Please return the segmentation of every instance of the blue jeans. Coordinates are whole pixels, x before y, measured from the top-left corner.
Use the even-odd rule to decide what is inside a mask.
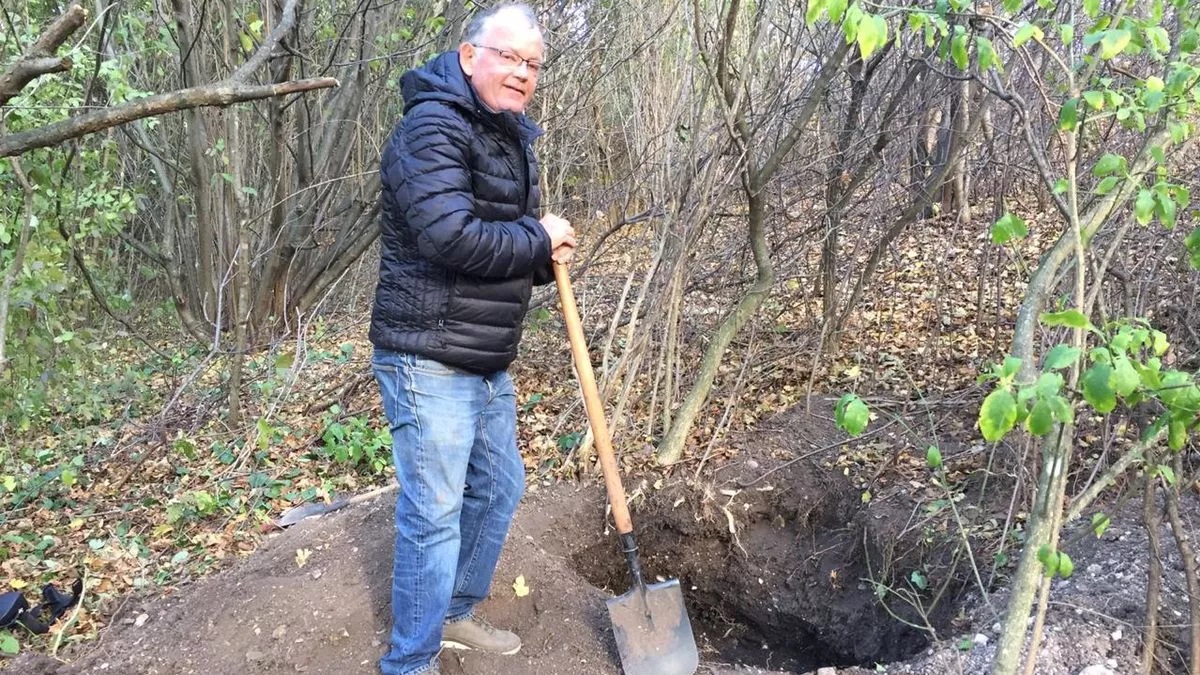
[[[524,465],[516,446],[516,395],[510,375],[504,371],[485,376],[471,374],[419,356],[376,349],[372,363],[392,432],[393,456],[401,489],[395,509],[396,535],[392,590],[393,623],[389,650],[379,664],[383,675],[422,673],[436,666],[444,622],[469,618],[475,605],[485,598],[515,509],[524,489]]]

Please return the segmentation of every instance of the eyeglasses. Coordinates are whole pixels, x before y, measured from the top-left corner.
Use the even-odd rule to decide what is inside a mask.
[[[501,59],[511,70],[516,70],[523,62],[527,67],[529,73],[534,76],[539,75],[543,65],[542,61],[534,59],[530,59],[524,58],[510,50],[472,43],[474,47],[490,50],[498,54]]]

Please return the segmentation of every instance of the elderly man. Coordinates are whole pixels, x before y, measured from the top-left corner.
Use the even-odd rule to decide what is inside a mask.
[[[443,54],[401,78],[405,112],[382,153],[381,265],[369,336],[375,347],[373,367],[393,436],[393,455],[401,490],[397,503],[390,648],[379,664],[384,674],[439,672],[437,654],[442,646],[514,654],[522,647],[518,635],[492,627],[474,614],[476,604],[486,597],[511,520],[524,488],[524,467],[517,448],[515,392],[507,368],[515,357],[533,284],[552,281],[551,261],[567,262],[576,244],[571,224],[554,214],[538,217],[540,194],[532,144],[542,131],[523,114],[533,95],[543,63],[544,43],[534,15],[526,5],[505,3],[473,18],[457,51]]]

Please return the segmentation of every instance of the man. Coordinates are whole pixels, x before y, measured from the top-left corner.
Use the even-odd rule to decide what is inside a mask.
[[[384,675],[439,672],[437,655],[441,646],[513,654],[522,644],[516,634],[494,628],[475,615],[474,606],[486,596],[511,519],[524,488],[524,466],[517,449],[515,392],[506,369],[515,357],[533,284],[552,281],[551,261],[568,262],[576,244],[571,224],[552,213],[538,218],[540,196],[532,143],[542,131],[523,114],[536,88],[545,46],[533,12],[525,5],[505,3],[473,18],[457,51],[446,53],[401,77],[405,111],[382,155],[381,268],[369,333],[375,348],[373,366],[393,435],[393,454],[401,489],[397,503],[390,648],[379,664]]]

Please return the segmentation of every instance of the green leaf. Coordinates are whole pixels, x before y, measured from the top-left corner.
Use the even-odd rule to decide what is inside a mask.
[[[1053,415],[1055,420],[1061,423],[1067,424],[1074,422],[1074,412],[1070,401],[1066,398],[1062,396],[1055,396],[1048,399],[1051,406]]]
[[[1196,51],[1200,44],[1200,32],[1193,28],[1189,28],[1182,33],[1179,40],[1179,49],[1182,54],[1190,54]]]
[[[1038,549],[1037,557],[1043,566],[1044,574],[1049,577],[1054,576],[1058,570],[1059,558],[1057,553],[1047,545],[1043,545]]]
[[[239,37],[241,45],[243,50],[248,53],[252,51],[254,46],[253,42],[251,37],[245,33],[239,33]]]
[[[1072,98],[1065,102],[1060,110],[1059,123],[1060,130],[1072,130],[1077,126],[1078,118],[1078,110],[1079,98]]]
[[[1111,524],[1111,521],[1109,517],[1102,513],[1097,513],[1093,515],[1091,523],[1093,530],[1097,538],[1101,537]]]
[[[991,237],[994,244],[1005,244],[1015,239],[1021,239],[1028,235],[1028,227],[1024,220],[1018,216],[1007,212],[1004,216],[993,225],[991,231]]]
[[[1102,196],[1111,193],[1120,182],[1121,178],[1114,176],[1108,176],[1099,182],[1094,190],[1095,194]]]
[[[1053,418],[1051,406],[1045,399],[1039,399],[1031,411],[1029,416],[1026,420],[1026,427],[1029,432],[1037,436],[1043,436],[1049,433],[1053,428]]]
[[[1043,370],[1056,370],[1068,367],[1078,360],[1080,353],[1080,349],[1064,344],[1058,344],[1048,352],[1045,358],[1043,366]]]
[[[888,26],[885,20],[880,16],[868,15],[863,17],[858,28],[857,40],[860,50],[861,57],[866,60],[879,48],[887,42],[888,36]]]
[[[1156,467],[1158,475],[1161,475],[1168,486],[1174,485],[1176,481],[1176,476],[1173,470],[1173,468],[1168,465],[1161,464]]]
[[[1057,395],[1061,390],[1065,382],[1063,378],[1059,373],[1051,372],[1043,372],[1033,386],[1034,393],[1041,398],[1051,398]]]
[[[1146,189],[1139,190],[1134,206],[1134,211],[1137,222],[1142,225],[1148,225],[1152,219],[1156,202],[1154,193],[1150,190]]]
[[[1158,203],[1158,210],[1160,218],[1164,226],[1168,229],[1173,229],[1176,223],[1177,213],[1177,205],[1166,190],[1161,190],[1156,192],[1156,199]]]
[[[942,468],[943,462],[939,447],[932,445],[927,448],[926,461],[929,468],[936,471]]]
[[[1167,30],[1161,26],[1149,26],[1144,29],[1148,41],[1154,50],[1160,53],[1165,53],[1170,51],[1170,39]]]
[[[1165,84],[1161,77],[1153,75],[1146,77],[1144,85],[1147,90],[1151,92],[1159,92],[1163,91]]]
[[[864,431],[869,421],[869,408],[859,397],[853,394],[845,394],[839,401],[835,409],[835,421],[837,426],[853,436],[858,436]]]
[[[976,46],[979,65],[980,69],[985,71],[994,68],[1003,72],[1002,64],[998,58],[993,45],[991,41],[985,37],[981,36],[976,36]]]
[[[951,57],[953,62],[959,70],[966,70],[968,66],[967,39],[968,37],[965,31],[956,34],[951,43]]]
[[[1091,90],[1081,93],[1084,99],[1090,107],[1096,110],[1100,110],[1104,108],[1105,101],[1105,97],[1103,93],[1098,91]]]
[[[928,581],[925,575],[918,570],[913,570],[910,576],[910,581],[913,585],[915,587],[920,590],[926,590],[928,587]]]
[[[1168,447],[1173,451],[1180,451],[1185,447],[1187,439],[1187,431],[1186,426],[1182,421],[1176,420],[1172,420],[1168,426]]]
[[[1094,176],[1098,177],[1105,176],[1119,172],[1124,174],[1127,164],[1126,159],[1122,156],[1109,153],[1102,156],[1093,168],[1092,172]]]
[[[805,17],[806,24],[811,27],[815,23],[826,6],[825,0],[809,0],[807,10]]]
[[[1017,404],[1012,394],[1007,388],[998,388],[988,395],[981,406],[978,423],[984,438],[989,442],[997,442],[1014,427],[1017,417]]]
[[[1043,313],[1040,318],[1040,321],[1047,326],[1066,326],[1072,328],[1083,329],[1087,329],[1092,327],[1091,321],[1077,309],[1070,309],[1064,311]]]
[[[1095,363],[1086,371],[1082,381],[1084,397],[1093,407],[1096,411],[1105,414],[1112,411],[1116,405],[1115,391],[1111,385],[1111,380],[1113,373],[1113,368],[1107,364],[1101,363]]]
[[[1060,37],[1061,41],[1064,46],[1071,46],[1074,42],[1074,26],[1069,23],[1065,23],[1060,26]]]
[[[1001,367],[1000,375],[1002,379],[1010,379],[1018,373],[1022,364],[1021,359],[1011,356],[1006,356]]]
[[[1113,379],[1116,392],[1123,398],[1127,397],[1135,391],[1141,382],[1141,378],[1127,357],[1123,356],[1119,356],[1114,359],[1113,368]]]
[[[1100,10],[1100,0],[1084,0],[1083,5],[1084,11],[1088,18],[1095,19]]]
[[[1169,343],[1165,334],[1161,331],[1156,330],[1151,333],[1151,344],[1154,355],[1160,357],[1165,354],[1169,347]]]
[[[1060,577],[1065,579],[1068,578],[1073,574],[1074,566],[1073,562],[1066,552],[1058,552],[1058,568],[1057,570]]]
[[[829,0],[827,4],[827,9],[830,21],[834,23],[839,23],[845,13],[847,6],[847,0]]]
[[[18,640],[8,631],[0,631],[0,653],[11,655],[15,655],[19,653],[20,647]]]
[[[1185,246],[1189,254],[1189,262],[1193,268],[1200,270],[1200,227],[1195,228],[1185,240]]]
[[[1041,28],[1034,24],[1026,22],[1022,25],[1014,35],[1012,43],[1015,48],[1019,47],[1029,40],[1034,39],[1040,42],[1044,39],[1044,33]]]
[[[1132,36],[1129,30],[1121,29],[1113,29],[1105,32],[1100,40],[1101,50],[1101,59],[1108,60],[1114,58],[1122,52],[1130,43]]]

